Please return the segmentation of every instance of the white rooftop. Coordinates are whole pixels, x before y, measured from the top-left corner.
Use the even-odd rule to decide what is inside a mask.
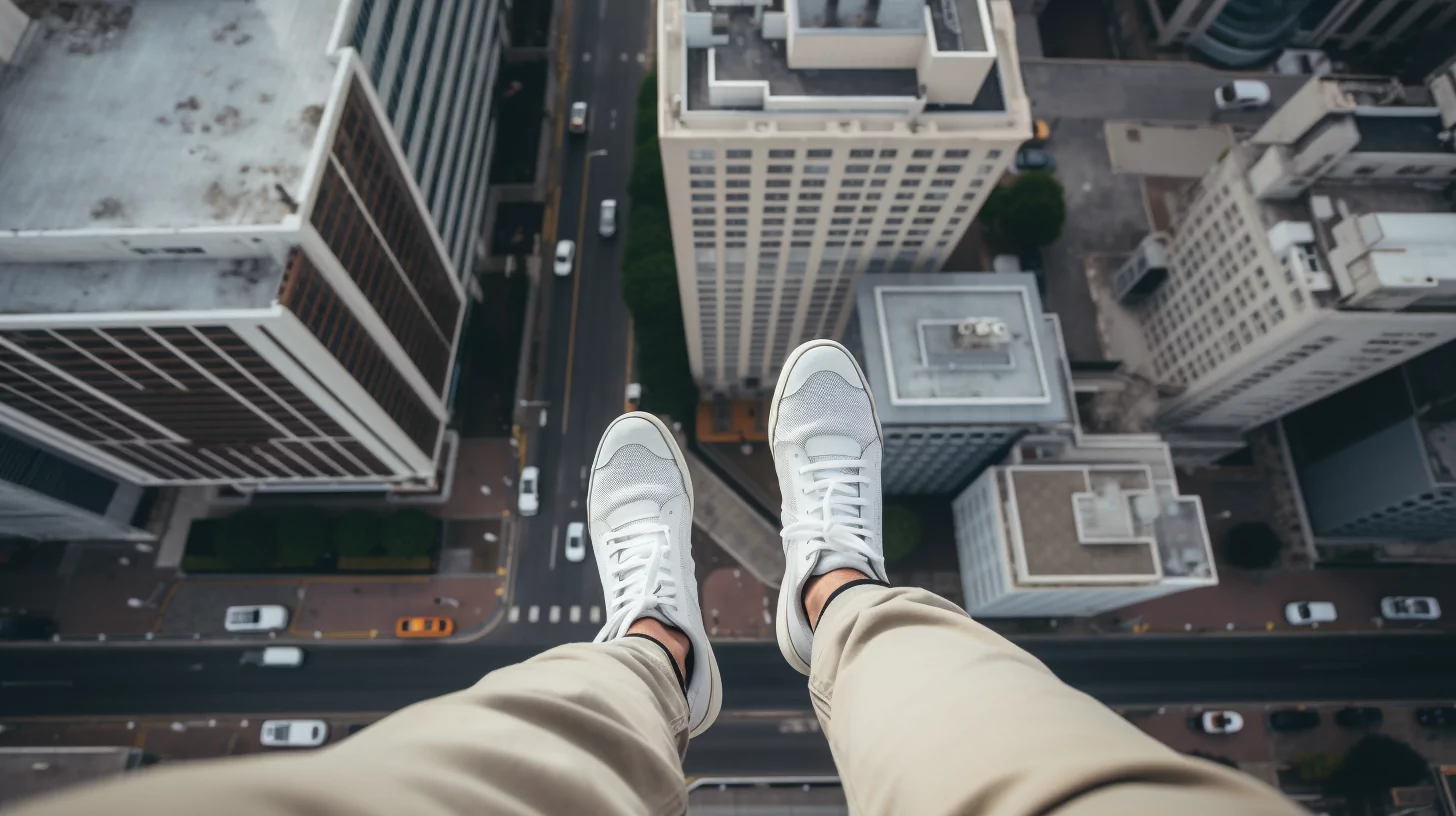
[[[291,211],[276,186],[296,197],[336,68],[325,53],[341,0],[210,2],[153,0],[141,3],[48,3],[29,28],[15,62],[0,72],[0,230],[47,230],[205,227],[277,223]]]

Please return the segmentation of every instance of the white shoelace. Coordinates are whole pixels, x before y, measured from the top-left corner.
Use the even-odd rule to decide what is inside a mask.
[[[594,642],[602,642],[622,637],[636,620],[657,609],[677,610],[678,587],[674,578],[660,570],[664,556],[668,556],[668,526],[649,522],[637,522],[628,525],[607,537],[602,545],[608,583],[604,588],[607,601],[607,620]]]
[[[868,463],[864,460],[830,459],[799,467],[800,475],[818,471],[835,471],[815,480],[801,491],[817,500],[804,509],[804,517],[784,528],[782,534],[786,541],[807,546],[800,554],[814,553],[816,560],[820,552],[835,552],[859,557],[873,565],[882,561],[872,545],[875,536],[862,512],[868,502],[862,495],[871,481],[862,474]],[[848,490],[849,485],[860,485],[853,493]],[[854,470],[855,476],[838,471]]]

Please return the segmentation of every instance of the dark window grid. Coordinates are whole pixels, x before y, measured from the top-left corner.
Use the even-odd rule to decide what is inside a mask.
[[[127,462],[150,474],[154,478],[177,481],[196,479],[192,475],[184,473],[176,464],[170,461],[157,459],[145,453],[146,445],[103,443],[97,446],[114,456]]]
[[[349,459],[329,449],[329,440],[293,441],[277,440],[275,446],[288,452],[326,474],[330,473],[346,477],[370,475]],[[328,451],[331,455],[325,455],[321,450]]]
[[[112,438],[94,427],[95,420],[84,412],[62,401],[57,400],[53,395],[27,384],[23,388],[12,379],[11,373],[0,363],[0,400],[12,408],[48,425],[82,440],[94,442]]]
[[[114,345],[98,333],[88,330],[64,333],[64,339],[86,356],[98,361],[102,368],[113,370],[130,382],[131,387],[152,388],[167,388],[173,386],[143,362],[129,354],[122,348]]]
[[[395,33],[395,23],[401,0],[388,0],[382,27],[382,33],[376,46],[370,68],[370,75],[374,86],[378,88],[389,46]]]
[[[343,428],[311,399],[305,395],[287,378],[259,355],[253,347],[229,329],[222,327],[200,327],[199,331],[210,340],[226,355],[286,406],[288,411],[299,417],[310,431],[301,437],[349,437]]]
[[[322,430],[306,420],[302,415],[293,411],[291,405],[252,377],[240,364],[226,356],[222,349],[201,345],[199,354],[194,357],[207,371],[225,385],[263,411],[277,423],[283,426],[288,435],[296,437],[323,435]]]
[[[467,2],[468,11],[464,24],[454,31],[446,53],[442,53],[440,65],[441,75],[447,70],[452,60],[457,63],[457,82],[460,73],[459,66],[462,61],[459,56],[463,54],[478,8],[485,4],[478,2]],[[429,110],[429,114],[422,137],[420,156],[422,161],[427,161],[431,148],[437,123],[446,118],[441,116],[440,101],[446,84],[442,81],[437,81],[433,90]],[[431,192],[427,189],[425,192],[427,199]],[[422,166],[415,168],[417,175]]]
[[[375,0],[362,0],[355,22],[354,29],[351,38],[351,44],[357,49],[361,47],[363,40],[367,33],[368,25],[371,19]]]
[[[450,97],[444,119],[450,131],[443,144],[429,183],[427,196],[433,211],[443,215],[450,184],[441,185],[440,180],[446,165],[446,152],[452,150],[451,139],[455,141],[449,164],[451,174],[446,178],[452,178],[460,165],[461,153],[469,136],[473,135],[473,124],[463,131],[456,121],[456,113],[462,104],[467,108],[471,100],[465,83],[469,81],[473,84],[478,77],[480,61],[485,52],[482,44],[489,31],[486,26],[482,26],[474,41],[467,46],[469,53],[462,57],[456,76],[455,87]],[[477,8],[488,4],[472,3],[471,19],[467,24],[467,31],[473,26]]]
[[[111,435],[122,434],[120,438],[157,439],[166,437],[150,425],[124,412],[117,411],[113,405],[25,358],[6,349],[0,349],[0,362],[10,367],[4,380],[31,397],[72,416],[75,421],[101,428],[112,428]],[[141,393],[112,374],[43,332],[5,332],[4,337],[38,358],[54,366],[99,392],[113,398],[124,389],[134,395]],[[71,371],[66,364],[72,362],[84,369]],[[33,379],[39,385],[32,385],[26,378]],[[74,412],[65,410],[69,406]]]
[[[434,5],[416,1],[407,22],[397,70],[391,82],[387,103],[387,115],[392,121],[400,103],[400,94],[413,50],[413,46],[422,12],[426,6]],[[422,71],[424,66],[420,66],[418,70]],[[428,56],[428,52],[424,52],[424,56]]]

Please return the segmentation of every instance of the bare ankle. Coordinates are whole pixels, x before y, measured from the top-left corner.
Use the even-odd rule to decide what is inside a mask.
[[[810,577],[805,586],[803,597],[806,614],[811,629],[817,629],[817,625],[825,605],[836,590],[847,583],[868,578],[864,573],[848,568],[839,568],[824,574]]]
[[[686,634],[680,630],[666,625],[654,618],[646,617],[637,620],[627,629],[628,633],[645,635],[662,644],[672,656],[677,666],[680,676],[686,677],[686,660],[690,646],[690,642]]]

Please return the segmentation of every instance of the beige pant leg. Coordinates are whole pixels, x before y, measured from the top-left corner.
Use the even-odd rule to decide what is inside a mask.
[[[681,762],[687,742],[687,705],[664,650],[637,637],[606,644],[573,644],[555,648],[521,664],[492,672],[471,688],[406,708],[333,746],[321,750],[166,766],[22,805],[8,816],[158,816],[162,814],[217,816],[439,816],[499,814],[682,814],[686,800]]]
[[[1094,700],[1062,683],[1035,658],[974,621],[956,606],[923,589],[865,586],[848,589],[828,606],[816,632],[809,685],[813,703],[839,769],[852,813],[862,816],[885,814],[1084,815],[1176,814],[1182,816],[1303,813],[1279,793],[1242,773],[1179,754],[1155,741]]]

